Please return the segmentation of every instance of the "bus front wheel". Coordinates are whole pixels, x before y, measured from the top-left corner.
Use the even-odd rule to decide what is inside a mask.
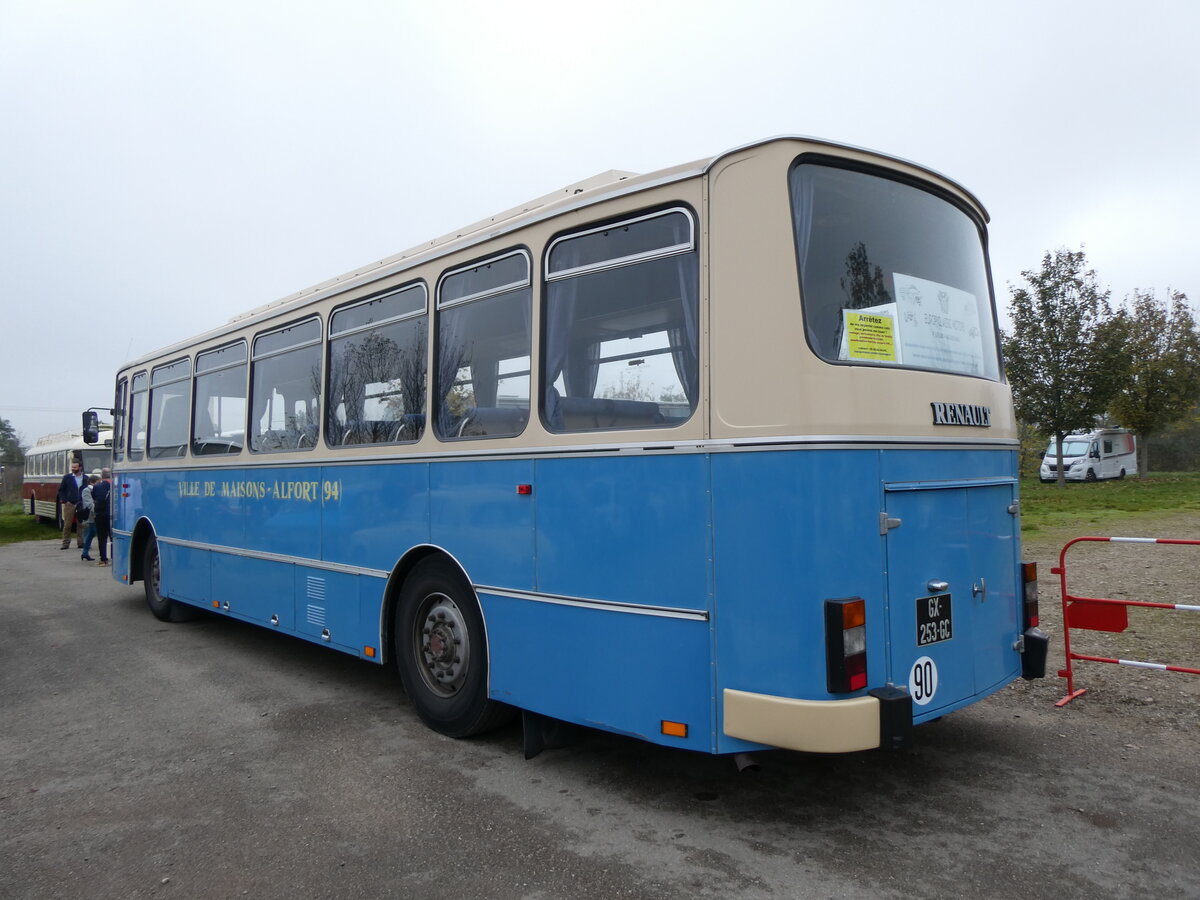
[[[185,621],[190,617],[186,606],[162,595],[161,590],[161,563],[156,539],[151,537],[146,543],[144,548],[142,574],[147,605],[154,616],[162,621],[175,622]]]
[[[468,737],[499,726],[512,715],[512,709],[487,697],[487,652],[482,614],[474,591],[457,567],[444,558],[432,557],[420,562],[404,582],[395,612],[392,631],[396,660],[403,685],[418,716],[433,730],[451,737]]]

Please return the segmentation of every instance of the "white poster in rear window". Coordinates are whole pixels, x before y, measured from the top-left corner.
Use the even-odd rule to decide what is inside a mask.
[[[899,319],[899,333],[904,364],[912,366],[973,375],[984,375],[984,353],[978,301],[974,295],[951,286],[895,272],[893,276]]]

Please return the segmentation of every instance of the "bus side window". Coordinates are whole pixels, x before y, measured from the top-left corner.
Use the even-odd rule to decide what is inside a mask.
[[[518,435],[526,428],[530,399],[530,374],[532,298],[530,257],[523,249],[445,275],[438,289],[437,358],[435,364],[435,388],[438,405],[435,424],[437,436],[443,440]]]
[[[143,371],[134,376],[131,383],[131,413],[129,419],[128,458],[132,460],[141,460],[145,452],[148,416],[148,400],[149,378],[148,373]]]
[[[319,319],[314,317],[255,337],[253,348],[251,374],[250,449],[257,452],[275,452],[312,449],[317,445],[321,375],[321,328]]]
[[[185,455],[188,439],[191,380],[191,359],[185,359],[154,368],[151,373],[149,430],[150,434],[148,452],[149,458],[164,458],[179,457]]]
[[[542,418],[549,431],[562,432],[672,426],[690,419],[698,403],[698,259],[690,213],[678,208],[556,239],[547,256],[546,326],[542,359]]]
[[[124,460],[126,441],[127,403],[128,381],[123,378],[118,381],[114,404],[113,451],[113,460],[119,462]]]
[[[196,374],[194,382],[195,399],[192,428],[192,453],[196,455],[230,454],[239,452],[243,449],[246,414],[247,345],[243,340],[234,344],[199,354],[196,361]]]
[[[424,431],[427,358],[427,299],[425,285],[419,283],[391,291],[334,311],[330,321],[326,414],[326,442],[331,446],[341,446],[409,442],[419,439]]]

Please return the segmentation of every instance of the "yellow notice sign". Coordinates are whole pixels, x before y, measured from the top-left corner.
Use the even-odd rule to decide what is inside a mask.
[[[886,316],[845,311],[845,323],[848,342],[848,358],[855,359],[890,362],[898,362],[892,317]]]

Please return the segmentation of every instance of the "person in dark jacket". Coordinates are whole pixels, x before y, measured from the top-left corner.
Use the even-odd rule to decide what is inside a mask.
[[[100,559],[97,565],[106,567],[109,563],[109,543],[111,535],[111,483],[112,473],[110,468],[104,467],[101,471],[101,481],[92,487],[93,511],[98,542]]]
[[[97,471],[87,477],[87,483],[82,492],[81,501],[76,510],[76,517],[78,525],[84,529],[84,538],[81,559],[87,561],[94,561],[90,554],[91,544],[97,533],[94,515],[94,506],[92,494],[94,486],[101,481],[101,474]]]
[[[63,526],[61,549],[68,550],[75,519],[76,508],[81,502],[83,489],[87,483],[82,464],[78,459],[73,459],[70,466],[71,471],[64,476],[57,493],[57,499],[60,505]],[[77,549],[83,549],[84,529],[80,527],[76,533]]]

